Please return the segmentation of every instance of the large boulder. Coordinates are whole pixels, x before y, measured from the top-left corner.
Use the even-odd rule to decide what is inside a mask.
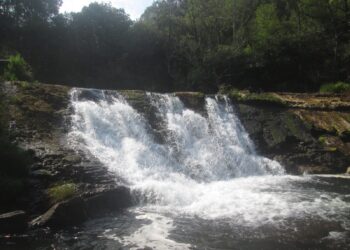
[[[58,203],[51,207],[47,212],[35,219],[30,223],[31,227],[45,227],[62,228],[78,225],[89,219],[91,219],[110,213],[119,211],[133,205],[133,200],[129,189],[123,186],[119,186],[112,189],[97,189],[93,192]]]
[[[134,202],[129,189],[123,186],[112,189],[107,189],[98,191],[89,196],[84,199],[88,216],[91,218],[111,212],[118,211],[126,208],[132,206]]]
[[[72,199],[58,203],[53,206],[45,213],[39,217],[33,220],[30,224],[32,226],[39,226],[60,227],[58,228],[64,227],[73,226],[81,223],[85,221],[88,217],[86,212],[84,200],[80,196]]]
[[[25,212],[23,211],[14,211],[9,213],[1,214],[0,217],[0,233],[20,233],[24,232],[27,228],[27,216]]]

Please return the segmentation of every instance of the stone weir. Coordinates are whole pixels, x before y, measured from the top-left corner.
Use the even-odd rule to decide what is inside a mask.
[[[24,216],[22,212],[14,212],[0,216],[0,233],[2,226],[12,221],[18,223],[23,228],[22,220],[30,221],[30,227],[44,226],[59,227],[78,224],[88,219],[123,209],[136,203],[129,190],[118,177],[111,173],[93,156],[86,152],[70,148],[67,138],[71,125],[70,87],[35,83],[17,82],[2,82],[0,86],[2,102],[5,112],[4,116],[9,129],[10,138],[22,148],[30,152],[34,161],[29,167],[28,187],[23,204],[28,216]],[[318,174],[345,173],[350,165],[350,97],[337,95],[264,93],[234,92],[227,93],[235,105],[236,111],[260,154],[276,160],[283,164],[290,174]],[[135,109],[146,117],[155,131],[159,130],[153,111],[144,91],[119,91]],[[204,114],[205,95],[201,93],[180,92],[176,94],[187,107]]]

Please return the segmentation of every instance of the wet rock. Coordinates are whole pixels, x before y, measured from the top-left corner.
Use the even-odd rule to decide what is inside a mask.
[[[22,211],[18,210],[20,211],[15,211],[3,214],[0,215],[0,233],[19,233],[24,232],[27,228],[27,217],[26,212]]]
[[[36,170],[30,173],[30,174],[32,177],[42,179],[51,178],[55,176],[55,174],[48,170],[44,169],[39,169],[41,170]]]
[[[76,225],[80,224],[85,221],[88,217],[86,213],[85,204],[83,198],[77,197],[72,199],[58,203],[53,206],[45,213],[39,217],[30,222],[30,226],[35,227],[41,227],[45,226],[62,228],[63,227],[67,227]]]
[[[302,141],[303,145],[312,143],[314,140],[311,135],[310,130],[298,117],[282,108],[266,107],[258,107],[253,105],[239,104],[238,109],[239,115],[244,126],[259,149],[262,153],[279,152],[290,152],[290,146],[299,146]]]
[[[266,106],[242,104],[237,104],[238,112],[242,123],[256,146],[258,153],[270,158],[276,159],[285,166],[287,172],[294,174],[299,174],[306,171],[309,173],[345,173],[346,167],[350,165],[349,149],[349,145],[338,136],[334,135],[327,135],[320,137],[320,132],[315,133],[314,126],[308,122],[303,120],[297,111],[281,107]],[[328,118],[327,123],[328,128],[332,126],[332,120]],[[323,130],[324,134],[330,131]],[[338,122],[339,118],[334,120]]]
[[[187,108],[194,110],[202,115],[206,116],[205,103],[205,96],[203,93],[199,92],[176,92],[175,94],[184,104]]]
[[[348,167],[346,173],[346,174],[350,175],[350,167]]]
[[[81,162],[81,157],[77,155],[68,155],[63,158],[63,162],[72,164],[76,164]]]
[[[92,192],[83,194],[82,196],[73,198],[56,204],[50,208],[47,212],[30,222],[30,227],[44,227],[63,228],[78,225],[89,219],[95,218],[110,213],[117,212],[133,205],[133,200],[129,189],[125,187],[122,186],[111,189],[96,189]]]
[[[99,215],[124,209],[133,205],[133,199],[131,195],[130,190],[125,187],[121,186],[116,188],[108,190],[102,190],[94,192],[92,195],[90,193],[89,197],[85,198],[85,202],[87,211],[89,217],[95,217]]]
[[[332,169],[322,166],[307,165],[305,166],[298,166],[298,173],[303,174],[331,174],[333,172]]]

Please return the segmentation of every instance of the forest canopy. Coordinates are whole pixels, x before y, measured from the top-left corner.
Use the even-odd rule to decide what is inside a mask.
[[[50,83],[57,83],[88,87],[142,89],[162,91],[185,90],[198,90],[215,93],[220,85],[257,90],[296,91],[316,91],[322,84],[341,81],[350,82],[350,0],[159,0],[154,2],[137,21],[132,21],[127,13],[122,9],[117,9],[108,4],[92,3],[77,13],[59,14],[60,0],[0,0],[0,58],[5,58],[20,53],[30,65],[37,80]]]

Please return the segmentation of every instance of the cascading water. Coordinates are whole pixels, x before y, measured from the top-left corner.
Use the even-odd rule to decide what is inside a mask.
[[[183,104],[178,97],[169,95],[149,94],[152,104],[158,109],[161,116],[165,122],[168,135],[166,141],[170,147],[169,150],[183,168],[183,173],[188,176],[193,176],[210,181],[227,180],[236,177],[269,174],[279,174],[283,173],[283,169],[278,163],[256,155],[251,141],[233,111],[231,106],[226,98],[224,98],[224,103],[220,104],[217,98],[206,98],[207,119],[191,110],[185,108]]]
[[[119,94],[93,90],[73,89],[72,94],[72,104],[74,111],[70,136],[72,146],[86,149],[126,182],[130,188],[141,197],[141,204],[131,210],[138,221],[147,221],[128,235],[121,235],[110,229],[104,231],[101,237],[117,240],[123,247],[139,249],[149,247],[157,249],[169,249],[202,248],[193,240],[186,240],[186,234],[197,234],[192,227],[210,221],[222,224],[224,234],[235,232],[232,227],[238,227],[240,232],[251,232],[246,228],[255,228],[255,232],[262,227],[284,230],[297,230],[298,226],[305,218],[312,219],[311,226],[321,221],[341,223],[339,227],[331,227],[339,234],[347,233],[349,226],[348,214],[350,211],[349,196],[315,189],[323,181],[309,177],[285,176],[283,168],[278,162],[257,155],[254,147],[227,98],[207,97],[205,101],[206,116],[202,115],[185,107],[178,97],[168,94],[147,93],[149,104],[155,108],[158,121],[162,126],[163,144],[156,143],[146,117],[139,113]],[[177,231],[176,239],[170,239],[170,235]],[[86,93],[91,97],[85,99]]]

